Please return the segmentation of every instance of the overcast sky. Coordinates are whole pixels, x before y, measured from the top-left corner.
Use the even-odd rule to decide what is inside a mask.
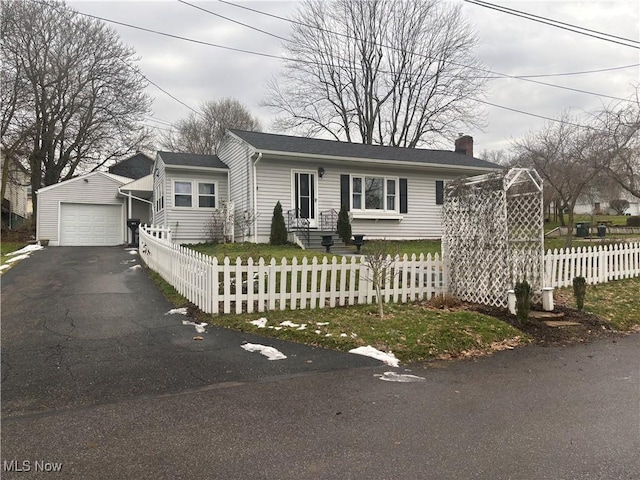
[[[479,38],[477,55],[490,71],[511,75],[544,75],[577,72],[627,66],[632,67],[605,72],[536,78],[535,80],[596,93],[603,96],[593,95],[547,86],[512,78],[490,80],[486,101],[505,107],[547,117],[558,117],[562,111],[571,108],[592,111],[614,100],[605,96],[628,98],[640,80],[640,50],[585,36],[467,3],[462,3],[462,11],[475,28]],[[265,131],[269,131],[273,113],[260,106],[267,78],[278,74],[282,64],[278,59],[187,42],[123,26],[110,24],[127,44],[135,49],[140,58],[139,65],[145,77],[196,110],[204,100],[232,97],[240,101],[262,121]],[[173,0],[137,1],[84,0],[68,2],[77,11],[136,26],[228,47],[276,56],[283,54],[280,40]],[[634,40],[640,40],[640,0],[538,1],[525,0],[517,1],[491,0],[495,4]],[[486,125],[483,129],[464,132],[474,137],[476,157],[484,150],[508,148],[511,141],[542,127],[545,120],[495,107],[479,105],[486,113]],[[190,2],[209,10],[280,36],[287,36],[290,28],[289,22],[212,0]],[[147,91],[154,99],[152,125],[162,128],[188,115],[190,110],[150,84]],[[233,1],[241,5],[282,17],[289,17],[301,3],[294,1]]]

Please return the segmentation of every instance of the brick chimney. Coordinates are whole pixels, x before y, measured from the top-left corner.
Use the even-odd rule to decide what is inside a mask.
[[[466,135],[459,134],[460,136],[455,141],[455,153],[462,153],[467,155],[473,158],[473,137]]]

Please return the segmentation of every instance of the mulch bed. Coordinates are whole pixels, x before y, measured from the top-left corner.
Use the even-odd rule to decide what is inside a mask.
[[[530,336],[535,344],[546,346],[561,346],[592,341],[599,338],[620,336],[621,333],[613,329],[607,321],[595,315],[577,310],[562,304],[556,304],[553,313],[563,314],[562,317],[545,319],[531,318],[524,324],[519,324],[515,316],[508,313],[507,309],[475,304],[466,304],[464,308],[500,319],[512,325]],[[545,320],[558,320],[578,323],[580,325],[552,326],[546,325]]]

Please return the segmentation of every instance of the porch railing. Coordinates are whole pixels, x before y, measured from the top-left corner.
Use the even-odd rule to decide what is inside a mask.
[[[303,238],[299,239],[305,244],[303,245],[308,246],[310,242],[310,222],[308,218],[302,217],[300,209],[293,209],[287,211],[287,232],[295,232],[301,235]]]
[[[331,209],[320,212],[320,230],[328,232],[336,232],[337,230],[338,213],[335,209]]]

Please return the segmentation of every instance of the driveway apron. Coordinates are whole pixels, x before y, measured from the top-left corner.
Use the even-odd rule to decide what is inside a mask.
[[[4,416],[107,402],[135,396],[178,392],[228,382],[258,381],[323,371],[370,366],[381,366],[379,362],[365,357],[301,345],[210,326],[201,334],[193,326],[182,323],[189,318],[179,314],[166,314],[172,308],[140,265],[138,252],[120,247],[56,247],[36,252],[2,275],[2,411]],[[259,353],[250,353],[241,348],[243,341],[274,346],[288,357],[283,360],[270,361]],[[193,340],[200,335],[204,340]]]

